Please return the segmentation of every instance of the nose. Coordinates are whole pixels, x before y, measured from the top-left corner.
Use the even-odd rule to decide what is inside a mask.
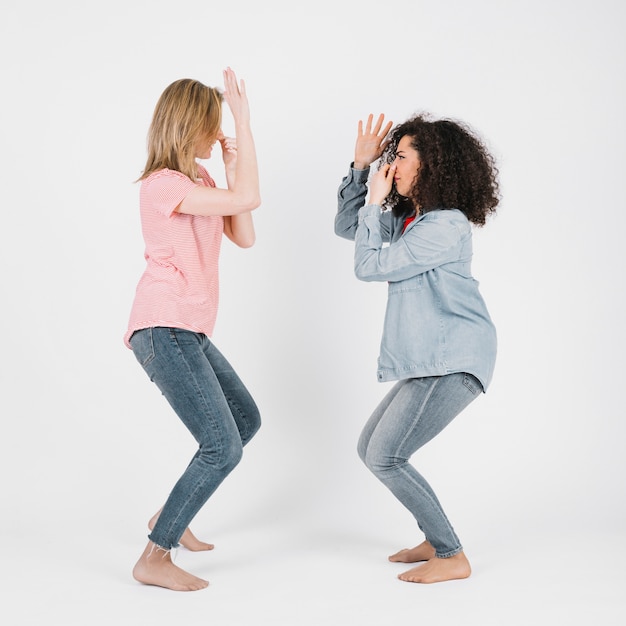
[[[224,135],[222,130],[220,129],[217,135],[217,141],[220,141],[224,139],[225,135]]]

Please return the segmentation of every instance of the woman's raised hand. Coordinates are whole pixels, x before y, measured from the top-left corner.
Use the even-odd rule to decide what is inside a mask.
[[[231,110],[234,120],[236,124],[242,123],[245,124],[249,123],[249,106],[244,81],[240,79],[239,84],[233,70],[229,67],[223,71],[225,88],[224,95],[224,99]]]
[[[354,165],[355,169],[366,169],[373,162],[380,157],[388,142],[385,139],[392,126],[392,121],[388,121],[383,129],[384,114],[380,114],[373,129],[372,130],[373,115],[369,114],[364,131],[363,126],[363,122],[361,119],[358,124],[358,132],[355,150],[355,154]]]

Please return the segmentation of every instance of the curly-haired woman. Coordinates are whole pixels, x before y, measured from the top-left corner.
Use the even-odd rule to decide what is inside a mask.
[[[388,298],[378,364],[378,381],[397,381],[365,424],[357,448],[363,462],[413,515],[426,539],[414,548],[403,549],[388,558],[395,563],[424,563],[399,575],[399,579],[410,582],[430,583],[469,577],[471,569],[460,542],[432,488],[409,462],[411,455],[436,435],[490,385],[496,357],[496,332],[471,270],[472,248],[472,225],[483,226],[500,201],[496,166],[482,141],[463,124],[449,120],[432,120],[426,115],[418,115],[394,127],[380,115],[375,123],[371,114],[364,125],[359,121],[354,162],[339,188],[335,234],[355,242],[355,275],[362,281],[388,281]],[[380,158],[378,170],[369,177],[370,165]]]

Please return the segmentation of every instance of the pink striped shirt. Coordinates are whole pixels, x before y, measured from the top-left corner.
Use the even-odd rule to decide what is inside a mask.
[[[198,164],[199,179],[196,183],[180,172],[167,169],[157,171],[142,181],[140,193],[140,213],[145,249],[146,268],[138,283],[124,342],[130,348],[129,339],[135,330],[156,326],[175,327],[202,333],[211,336],[215,325],[219,299],[219,255],[223,232],[223,216],[194,216],[173,211],[192,189],[200,184],[215,187],[215,183],[204,168]]]

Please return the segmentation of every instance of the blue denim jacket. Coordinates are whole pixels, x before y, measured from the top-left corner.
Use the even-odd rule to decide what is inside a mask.
[[[355,275],[362,281],[388,281],[388,298],[378,364],[378,380],[382,382],[417,377],[444,375],[459,372],[472,373],[481,383],[485,392],[492,378],[497,348],[496,332],[475,279],[471,276],[472,240],[471,224],[462,212],[456,209],[431,211],[419,216],[402,232],[404,221],[377,205],[365,205],[369,170],[356,170],[352,168],[338,189],[338,210],[335,220],[335,234],[355,242]]]

